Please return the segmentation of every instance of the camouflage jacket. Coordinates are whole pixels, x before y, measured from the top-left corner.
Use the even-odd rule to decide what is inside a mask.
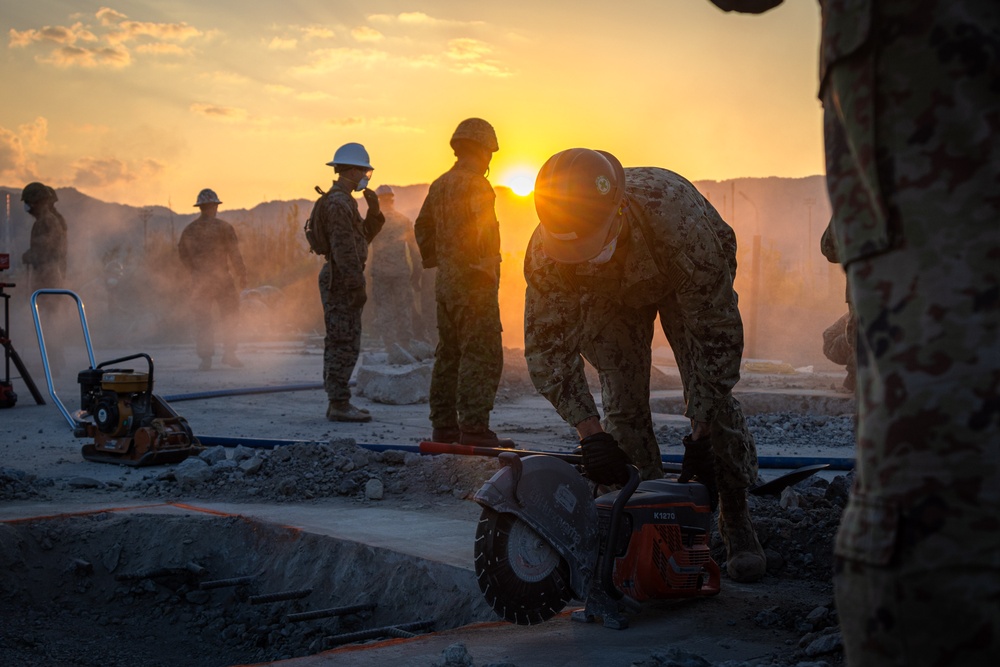
[[[184,266],[198,279],[224,280],[234,278],[242,285],[246,280],[246,270],[234,228],[227,222],[218,218],[205,218],[200,216],[183,229],[178,245],[179,256]]]
[[[415,271],[420,273],[420,258],[415,239],[412,221],[394,208],[384,208],[382,211],[385,217],[385,225],[371,243],[371,271],[373,278],[411,279]]]
[[[425,269],[437,267],[436,284],[436,296],[439,301],[461,303],[485,297],[495,299],[498,290],[500,270],[500,243],[499,224],[495,211],[495,194],[489,182],[485,177],[458,161],[451,169],[433,182],[415,223],[415,235]]]
[[[357,201],[353,196],[334,184],[326,200],[326,205],[321,214],[327,218],[319,228],[328,230],[331,251],[328,261],[331,267],[331,287],[335,286],[339,289],[354,290],[365,286],[366,282],[364,274],[369,244],[380,231],[385,221],[383,213],[361,217]]]
[[[584,375],[580,351],[611,319],[620,317],[623,309],[657,308],[663,316],[678,317],[691,339],[697,377],[689,378],[687,416],[698,421],[710,421],[722,397],[727,396],[738,380],[743,343],[742,324],[732,283],[736,268],[736,236],[707,200],[684,178],[663,168],[626,168],[626,220],[615,256],[606,264],[559,264],[545,255],[537,229],[529,244],[526,258],[525,353],[533,383],[571,425],[598,414]],[[648,374],[649,368],[635,371]]]
[[[40,214],[31,228],[29,249],[24,253],[22,260],[25,264],[30,265],[36,272],[50,274],[54,273],[60,276],[65,276],[67,265],[67,225],[61,214],[47,206]]]

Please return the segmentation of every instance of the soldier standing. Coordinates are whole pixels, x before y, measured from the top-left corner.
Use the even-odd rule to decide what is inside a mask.
[[[35,220],[31,228],[29,249],[22,256],[23,263],[31,268],[31,281],[29,286],[31,291],[44,288],[63,288],[67,269],[67,225],[65,220],[55,207],[58,198],[54,189],[39,182],[33,182],[24,187],[21,196],[25,209]]]
[[[494,128],[482,118],[468,118],[458,125],[449,143],[458,159],[452,168],[433,182],[415,223],[415,232],[424,268],[437,268],[435,286],[438,339],[430,390],[430,418],[434,441],[493,446],[513,446],[512,441],[499,439],[489,427],[489,420],[503,368],[503,351],[498,296],[500,269],[500,234],[495,209],[495,193],[485,176],[494,153],[499,149]]]
[[[385,217],[384,227],[371,243],[372,259],[371,273],[376,311],[376,322],[385,347],[391,358],[396,344],[409,353],[413,331],[414,287],[419,288],[421,269],[419,251],[415,239],[412,221],[394,207],[394,192],[389,185],[380,185],[375,191],[378,198],[380,210]]]
[[[193,282],[192,309],[195,325],[196,351],[201,360],[199,370],[210,371],[215,350],[215,326],[213,322],[213,308],[218,308],[223,344],[222,363],[236,369],[244,365],[236,355],[237,343],[237,321],[239,310],[239,293],[247,284],[246,270],[234,228],[227,222],[217,217],[218,208],[221,203],[213,189],[203,189],[198,195],[195,206],[200,208],[202,214],[183,229],[178,245],[181,262],[188,269]]]
[[[622,483],[628,478],[624,465],[629,459],[646,479],[662,478],[662,461],[653,430],[649,403],[652,331],[657,316],[678,363],[692,434],[684,439],[685,452],[681,481],[699,480],[720,501],[719,528],[727,548],[727,574],[737,581],[758,581],[765,573],[766,560],[750,519],[745,490],[758,478],[755,443],[732,389],[738,381],[743,345],[743,328],[733,284],[736,268],[736,239],[733,231],[692,184],[674,172],[657,168],[624,168],[613,154],[576,147],[553,155],[537,174],[534,204],[541,223],[531,238],[526,256],[525,354],[533,384],[579,433],[586,472],[597,483]],[[583,358],[599,372],[605,415],[603,425],[585,377]]]
[[[858,666],[994,665],[1000,652],[1000,408],[1000,236],[1000,4],[994,0],[871,0],[822,3],[820,96],[823,101],[828,189],[834,213],[832,230],[858,321],[858,452],[854,485],[837,534],[835,584],[838,615],[848,664]],[[763,11],[781,0],[711,0],[724,9]]]
[[[21,196],[25,209],[35,220],[31,228],[29,249],[22,255],[22,261],[29,269],[29,293],[46,288],[64,288],[67,270],[67,223],[55,207],[58,197],[54,189],[40,182],[31,182],[23,188]],[[47,348],[53,372],[59,373],[65,363],[62,340],[63,329],[61,322],[64,312],[62,304],[49,299],[39,301],[39,310],[51,324],[54,335],[49,337]]]
[[[376,193],[367,188],[373,170],[367,150],[360,143],[348,143],[337,149],[332,160],[326,164],[333,167],[337,177],[329,191],[322,196],[314,209],[317,231],[322,237],[327,261],[319,273],[318,282],[325,322],[324,361],[324,384],[329,400],[326,416],[329,421],[366,422],[372,419],[368,411],[351,404],[349,381],[360,353],[363,308],[367,299],[364,273],[369,244],[380,231],[385,222]],[[368,206],[365,218],[361,217],[358,205],[352,193],[362,191]]]

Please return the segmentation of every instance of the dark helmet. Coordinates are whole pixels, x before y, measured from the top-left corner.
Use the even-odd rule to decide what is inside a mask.
[[[32,205],[49,200],[54,202],[58,199],[53,188],[39,182],[32,182],[25,186],[21,195],[21,200],[30,205]]]
[[[450,146],[455,149],[457,140],[467,140],[477,144],[492,152],[497,152],[499,149],[497,138],[495,131],[491,124],[484,120],[479,118],[470,118],[460,122],[453,134],[450,141]]]
[[[616,157],[606,152],[580,148],[572,148],[553,155],[543,165],[536,178],[534,194],[534,202],[541,226],[541,237],[545,253],[557,262],[576,263],[587,261],[597,256],[605,245],[613,223],[621,212],[621,205],[625,195],[625,176],[623,167]]]

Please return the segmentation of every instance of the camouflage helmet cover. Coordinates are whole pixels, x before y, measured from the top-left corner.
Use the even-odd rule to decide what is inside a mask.
[[[457,140],[466,140],[471,141],[485,148],[491,152],[497,152],[499,149],[497,137],[493,126],[488,122],[479,118],[469,118],[460,122],[453,134],[450,141],[450,144],[454,150]]]
[[[40,182],[31,182],[22,189],[21,200],[30,205],[42,202],[47,200],[56,201],[58,200],[54,189]]]
[[[199,192],[195,206],[201,207],[200,206],[212,204],[222,204],[214,190],[206,188]]]

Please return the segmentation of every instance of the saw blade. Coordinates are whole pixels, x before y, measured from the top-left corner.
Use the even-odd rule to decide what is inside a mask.
[[[560,612],[573,597],[569,568],[565,560],[524,521],[509,513],[501,513],[489,508],[484,508],[478,525],[475,546],[475,560],[477,580],[486,600],[498,615],[510,622],[521,625],[529,625],[544,622]]]

